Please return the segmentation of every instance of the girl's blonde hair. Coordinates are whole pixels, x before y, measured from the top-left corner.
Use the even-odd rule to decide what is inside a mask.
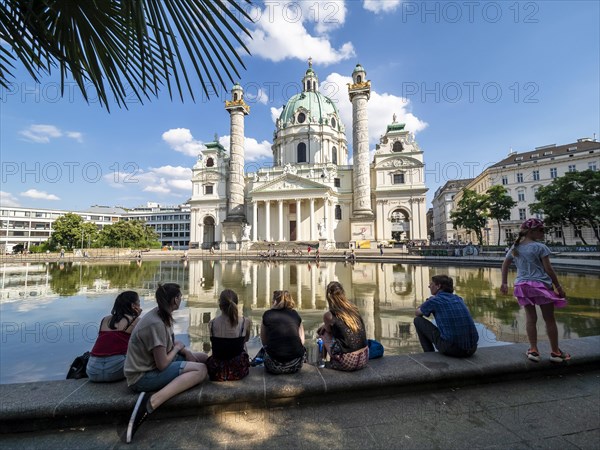
[[[273,300],[275,303],[274,308],[279,309],[294,309],[296,305],[289,291],[285,290],[277,290],[273,292]]]
[[[328,284],[326,291],[326,296],[328,303],[330,312],[345,323],[350,328],[352,332],[357,332],[361,329],[362,323],[361,317],[358,308],[347,299],[345,292],[342,286],[339,282],[333,281]]]

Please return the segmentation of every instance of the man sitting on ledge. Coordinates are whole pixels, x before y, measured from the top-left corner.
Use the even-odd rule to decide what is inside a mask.
[[[453,293],[453,280],[447,275],[437,275],[433,277],[429,286],[432,296],[421,305],[415,312],[414,324],[422,347],[425,352],[434,352],[435,348],[444,355],[456,357],[468,357],[475,353],[477,348],[478,334],[472,318],[462,298]],[[437,326],[422,316],[428,317],[433,312]]]

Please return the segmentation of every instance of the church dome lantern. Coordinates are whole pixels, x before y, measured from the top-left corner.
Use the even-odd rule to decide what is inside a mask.
[[[358,63],[352,73],[353,83],[356,84],[360,84],[365,82],[366,80],[366,72],[364,68],[359,64]]]

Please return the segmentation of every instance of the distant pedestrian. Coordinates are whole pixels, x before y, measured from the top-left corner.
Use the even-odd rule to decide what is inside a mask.
[[[513,261],[517,268],[517,276],[515,280],[514,294],[519,304],[524,307],[526,315],[526,329],[530,346],[526,354],[529,360],[536,362],[540,362],[540,356],[537,344],[537,318],[536,305],[539,305],[546,325],[546,330],[551,347],[550,361],[558,363],[569,360],[571,356],[559,349],[558,340],[558,331],[554,314],[554,307],[561,308],[567,305],[566,295],[550,262],[550,251],[547,246],[537,241],[544,240],[544,225],[541,219],[531,218],[522,223],[518,238],[507,254],[502,266],[502,278],[501,293],[508,294],[507,278],[509,267]]]
[[[432,277],[429,287],[432,296],[423,303],[415,312],[414,323],[421,346],[425,352],[434,352],[435,348],[444,355],[456,357],[468,357],[476,352],[478,340],[478,333],[471,315],[462,298],[454,294],[453,279],[446,275],[437,275]],[[433,313],[436,325],[422,316],[428,316]]]
[[[380,254],[380,256],[383,256],[384,253],[383,248],[383,244],[382,242],[379,246]]]
[[[310,255],[312,249],[310,245],[309,245],[307,249],[307,252],[310,257]]]
[[[65,251],[64,248],[61,248],[60,253],[60,258],[63,259],[65,255]]]

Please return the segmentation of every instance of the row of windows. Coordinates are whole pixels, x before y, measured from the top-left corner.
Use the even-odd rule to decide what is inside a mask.
[[[176,230],[174,231],[183,230],[189,230],[190,228],[190,224],[188,223],[182,223],[180,224],[158,224],[153,226],[153,228],[157,231],[171,231]]]
[[[131,220],[139,220],[147,222],[171,221],[183,221],[190,220],[190,214],[186,213],[186,214],[163,215],[155,216],[142,216],[131,218]]]
[[[540,181],[540,170],[533,170],[530,175],[530,180],[535,181]],[[518,183],[523,183],[525,179],[524,173],[520,172],[515,174],[515,181]],[[558,173],[557,168],[550,168],[549,171],[550,179],[554,179],[558,177]],[[597,171],[597,162],[588,162],[588,170]],[[576,164],[569,164],[567,170],[569,172],[577,172]],[[502,185],[509,185],[509,180],[508,175],[502,175]]]
[[[24,217],[47,218],[58,218],[63,214],[57,213],[40,212],[24,211],[1,210],[0,213],[1,216],[20,217]]]

